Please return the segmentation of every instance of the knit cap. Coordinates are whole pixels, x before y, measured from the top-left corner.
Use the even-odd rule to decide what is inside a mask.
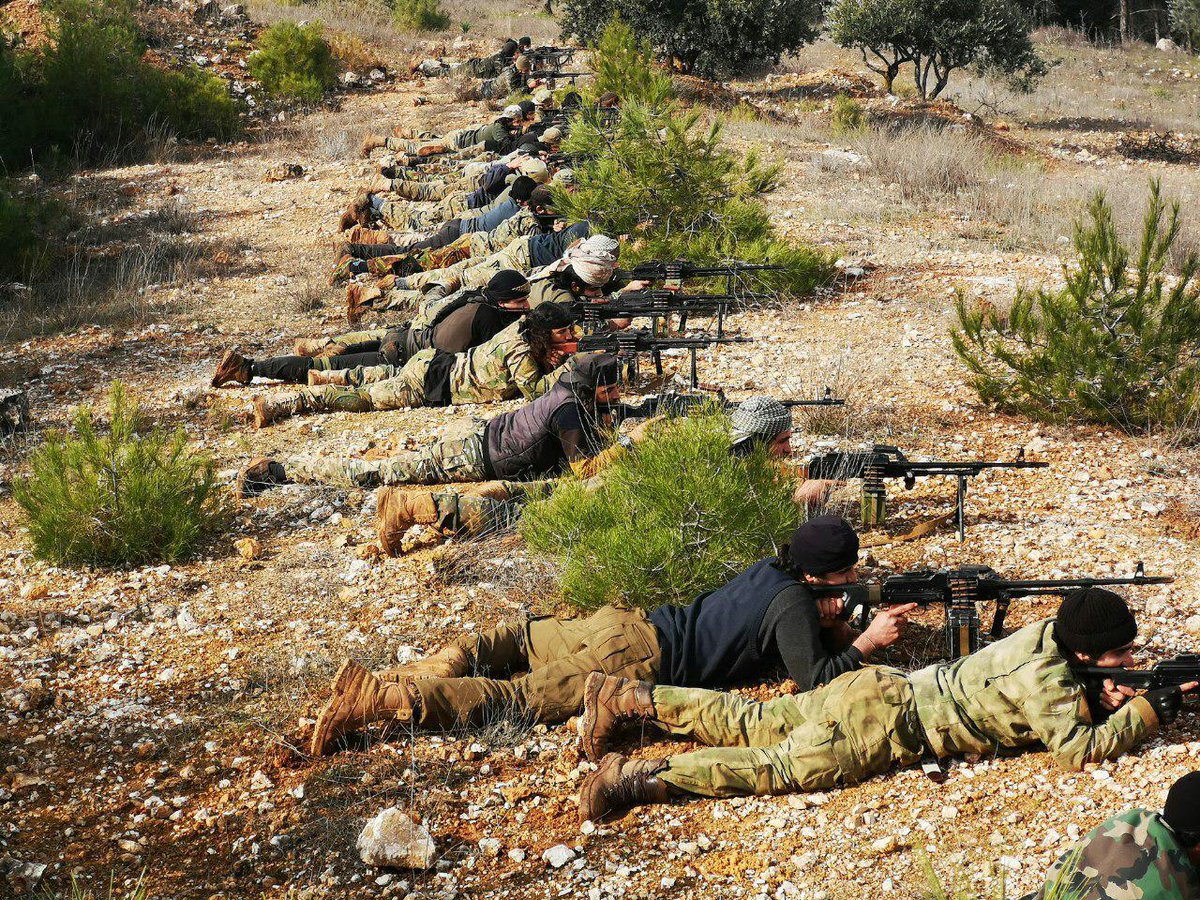
[[[522,114],[521,108],[517,104],[512,104],[505,107],[498,118],[513,120],[521,118]]]
[[[575,173],[573,169],[569,168],[562,168],[557,171],[552,178],[552,182],[558,184],[565,186],[575,184]]]
[[[524,275],[514,270],[502,270],[494,275],[489,281],[485,288],[485,296],[497,302],[505,302],[528,296],[530,292],[530,284]]]
[[[1059,608],[1054,627],[1055,637],[1070,650],[1095,657],[1131,643],[1137,635],[1136,621],[1125,599],[1114,592],[1096,587],[1076,589],[1065,596]]]
[[[769,440],[793,427],[792,412],[775,398],[759,396],[746,399],[731,414],[732,440],[734,444],[755,438]]]
[[[1186,835],[1190,841],[1194,837],[1200,836],[1200,772],[1190,772],[1177,780],[1169,790],[1162,816],[1167,825],[1178,835]]]
[[[789,544],[789,556],[792,566],[811,576],[820,577],[847,569],[858,561],[859,540],[851,525],[843,518],[832,515],[822,515],[810,519],[794,531]]]
[[[521,165],[521,172],[532,179],[539,184],[543,184],[550,180],[550,174],[547,165],[543,160],[536,159],[524,161]]]
[[[558,126],[553,126],[546,129],[542,134],[542,143],[550,144],[561,140],[563,136],[562,131]]]
[[[553,94],[548,88],[541,88],[532,95],[532,101],[538,107],[553,106],[554,99]]]

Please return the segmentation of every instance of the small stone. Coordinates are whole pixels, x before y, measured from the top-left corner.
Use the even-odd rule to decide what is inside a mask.
[[[407,813],[395,806],[382,811],[366,823],[357,840],[356,847],[363,862],[369,865],[415,869],[428,869],[433,865],[436,855],[436,847],[430,834]]]
[[[563,844],[558,844],[548,849],[542,854],[542,858],[547,864],[556,869],[561,868],[575,859],[577,855],[575,851],[569,847]]]
[[[527,855],[526,851],[521,848],[514,848],[509,851],[507,855],[510,860],[517,863],[521,863],[526,859]]]
[[[500,840],[495,838],[481,838],[478,843],[481,851],[485,856],[494,858],[499,856],[502,844]]]
[[[959,811],[957,807],[953,806],[943,806],[941,810],[941,818],[945,820],[953,820],[958,817]]]
[[[580,827],[580,832],[585,835],[593,834],[596,830],[596,825],[590,820],[586,820]]]

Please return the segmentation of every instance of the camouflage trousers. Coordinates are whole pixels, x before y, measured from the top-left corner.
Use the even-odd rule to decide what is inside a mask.
[[[368,488],[384,485],[457,483],[485,480],[486,476],[484,465],[484,423],[470,423],[471,430],[458,437],[450,437],[425,445],[419,450],[405,451],[383,459],[371,460],[358,458],[298,457],[287,460],[284,465],[287,477],[296,482],[344,485]]]
[[[902,672],[884,667],[870,666],[840,676],[824,686],[806,693],[763,702],[749,701],[729,693],[674,687],[654,687],[653,696],[657,720],[675,734],[709,745],[709,749],[670,757],[660,778],[689,793],[714,797],[775,794],[828,789],[839,783],[854,783],[888,770],[894,765],[911,765],[923,757],[924,746],[912,689]]]
[[[439,138],[427,139],[410,139],[398,137],[388,137],[385,146],[389,151],[416,154],[431,147],[435,148],[444,146],[454,150],[461,150],[472,146],[477,129],[473,128],[451,130]]]
[[[447,729],[462,724],[476,725],[509,717],[550,723],[563,721],[581,709],[584,682],[592,671],[641,680],[654,680],[661,657],[656,630],[641,610],[606,605],[584,620],[543,617],[507,623],[480,635],[457,642],[468,653],[478,677],[418,679],[412,683],[418,697],[418,727]]]
[[[425,398],[425,379],[431,363],[438,351],[427,349],[414,354],[403,366],[385,365],[361,366],[346,370],[349,387],[330,385],[309,388],[301,392],[303,408],[310,412],[364,412],[378,410],[410,408],[423,406]]]
[[[436,230],[445,219],[436,207],[425,209],[414,209],[409,201],[387,199],[382,202],[379,212],[381,219],[391,228],[400,229],[407,232],[418,232],[423,233]]]
[[[419,288],[432,283],[455,282],[461,288],[484,287],[493,276],[503,270],[511,269],[528,275],[532,268],[528,238],[515,241],[500,251],[482,259],[472,256],[446,267],[414,274],[397,280],[397,286],[409,289]]]
[[[443,180],[420,182],[406,180],[393,180],[390,187],[391,191],[404,199],[421,202],[443,200],[452,193],[461,189],[456,184],[452,185]]]

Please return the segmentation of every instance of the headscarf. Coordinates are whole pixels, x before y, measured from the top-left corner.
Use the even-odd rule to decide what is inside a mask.
[[[731,437],[734,445],[753,440],[769,441],[783,432],[793,428],[793,419],[791,411],[774,398],[762,396],[748,398],[740,404],[731,415]]]

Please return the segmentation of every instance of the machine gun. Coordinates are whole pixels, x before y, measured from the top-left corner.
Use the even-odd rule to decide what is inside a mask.
[[[628,273],[632,280],[662,280],[665,287],[676,289],[680,288],[684,279],[726,277],[726,293],[734,293],[735,279],[743,273],[755,271],[782,271],[787,267],[780,265],[763,263],[759,264],[734,261],[711,264],[696,264],[683,260],[668,261],[650,260],[635,265]]]
[[[698,386],[697,361],[697,351],[715,344],[749,343],[751,339],[738,336],[722,336],[708,335],[693,337],[659,335],[648,329],[628,329],[585,335],[578,340],[574,346],[567,345],[563,348],[570,352],[608,352],[626,359],[628,376],[632,380],[638,376],[637,353],[648,352],[654,354],[657,375],[662,375],[661,352],[673,349],[687,349],[690,355],[690,376],[692,388]]]
[[[564,62],[572,61],[579,48],[569,47],[560,47],[549,45],[542,45],[525,51],[524,55],[529,58],[535,69],[540,65],[545,65],[549,64],[556,68],[560,68]]]
[[[722,393],[686,392],[663,392],[646,398],[639,404],[621,404],[617,411],[617,420],[650,418],[661,414],[670,418],[687,415],[696,410],[711,407],[731,411],[739,405],[738,401],[727,400]],[[821,397],[808,400],[789,399],[780,401],[782,405],[789,408],[811,406],[842,406],[846,401],[833,398],[831,388],[826,387]]]
[[[530,80],[537,79],[545,80],[550,88],[553,89],[557,80],[564,79],[569,81],[573,86],[576,78],[587,76],[593,73],[582,71],[564,71],[560,68],[555,67],[547,69],[539,69],[535,68],[529,73],[528,77]]]
[[[808,464],[808,478],[840,481],[859,477],[863,480],[862,519],[864,524],[881,524],[886,518],[886,496],[884,479],[903,478],[906,489],[911,489],[918,477],[948,476],[957,478],[955,519],[960,541],[965,538],[965,507],[967,479],[989,469],[1019,469],[1046,468],[1048,463],[1024,461],[1022,451],[1017,460],[1008,462],[961,461],[957,462],[939,461],[918,462],[910,460],[896,446],[876,445],[869,452],[827,452],[813,457]]]
[[[1193,681],[1200,681],[1200,654],[1180,654],[1172,659],[1163,661],[1148,669],[1109,668],[1094,666],[1083,666],[1071,667],[1074,674],[1090,682],[1101,682],[1105,679],[1110,679],[1118,685],[1124,685],[1137,689],[1151,690],[1166,687],[1178,686]]]
[[[1073,590],[1099,586],[1164,584],[1174,582],[1171,576],[1145,576],[1143,564],[1138,561],[1133,578],[1112,577],[1036,580],[1010,580],[1002,578],[990,567],[979,565],[937,570],[916,570],[887,577],[881,584],[830,586],[807,585],[817,596],[844,595],[846,599],[844,614],[847,618],[857,616],[861,626],[865,627],[870,607],[916,603],[923,606],[939,603],[944,605],[946,614],[946,648],[950,659],[956,659],[977,650],[980,645],[978,602],[994,601],[996,605],[990,636],[994,641],[1002,636],[1005,617],[1012,599],[1030,596],[1061,595]],[[1123,670],[1103,669],[1106,674]]]
[[[680,317],[679,328],[684,329],[690,315],[717,317],[716,332],[718,337],[724,337],[724,319],[729,307],[735,303],[749,299],[769,299],[769,295],[744,293],[740,294],[686,294],[678,291],[660,290],[636,290],[622,292],[608,302],[576,304],[576,309],[582,322],[586,324],[613,319],[647,317],[659,321],[675,314]]]

